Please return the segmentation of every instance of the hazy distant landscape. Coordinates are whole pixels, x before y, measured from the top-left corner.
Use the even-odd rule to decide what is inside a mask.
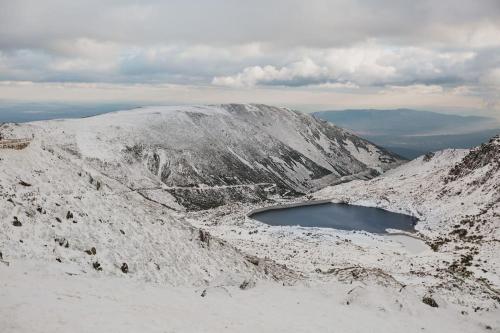
[[[0,123],[11,122],[24,122],[55,119],[78,118],[93,116],[119,110],[125,110],[141,106],[141,104],[133,103],[110,103],[96,102],[92,103],[62,102],[20,102],[4,101],[0,100]]]
[[[329,121],[341,127],[349,129],[358,135],[373,142],[406,158],[411,159],[426,153],[448,148],[470,148],[478,145],[500,132],[500,123],[494,118],[474,116],[463,116],[438,113],[434,112],[405,109],[397,109],[395,110],[356,110],[334,111],[323,111],[312,113],[316,117]]]

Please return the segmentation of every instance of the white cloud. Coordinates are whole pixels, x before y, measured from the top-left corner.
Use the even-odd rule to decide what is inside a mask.
[[[215,77],[212,82],[216,85],[233,86],[237,87],[250,86],[254,86],[258,84],[270,84],[282,82],[285,84],[290,82],[303,80],[314,81],[326,77],[328,70],[327,68],[318,66],[314,61],[309,58],[305,58],[301,60],[293,63],[288,66],[280,68],[279,69],[272,65],[268,65],[263,67],[259,66],[248,67],[243,70],[243,72],[233,76]],[[299,84],[303,86],[308,84]]]
[[[302,58],[280,67],[273,65],[247,67],[237,74],[228,76],[218,76],[213,79],[212,83],[216,85],[239,87],[249,87],[257,85],[276,85],[291,86],[330,83],[341,83],[350,82],[359,86],[382,85],[403,85],[419,83],[424,84],[434,81],[450,81],[464,79],[468,74],[464,69],[475,57],[475,53],[470,51],[442,52],[413,47],[397,48],[380,45],[373,42],[347,48],[315,49],[303,50],[299,52]]]

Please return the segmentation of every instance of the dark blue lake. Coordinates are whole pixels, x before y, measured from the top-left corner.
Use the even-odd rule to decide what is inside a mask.
[[[274,209],[252,214],[250,217],[266,224],[276,226],[294,226],[331,228],[345,230],[362,230],[374,233],[386,233],[386,229],[395,229],[412,232],[415,231],[414,227],[418,220],[414,217],[402,214],[390,212],[382,209],[344,204],[327,203],[313,205]]]

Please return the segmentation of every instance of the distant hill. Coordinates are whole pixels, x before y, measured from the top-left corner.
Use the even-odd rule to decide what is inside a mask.
[[[313,116],[331,122],[341,127],[349,129],[358,135],[363,137],[400,155],[411,159],[430,151],[435,151],[447,148],[470,148],[484,142],[490,137],[500,132],[500,124],[493,118],[474,116],[463,116],[444,114],[434,112],[405,109],[395,110],[361,110],[327,111],[315,112]]]
[[[14,122],[18,123],[45,120],[75,118],[82,118],[122,110],[136,108],[142,105],[134,103],[114,103],[60,102],[17,102],[0,100],[0,123]]]

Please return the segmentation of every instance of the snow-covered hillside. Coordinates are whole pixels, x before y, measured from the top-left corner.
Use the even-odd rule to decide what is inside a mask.
[[[205,285],[221,279],[240,283],[246,279],[274,277],[274,268],[263,263],[258,267],[235,249],[186,223],[173,208],[180,208],[169,194],[161,191],[142,192],[107,175],[106,171],[112,168],[105,160],[90,157],[84,158],[79,151],[83,151],[92,156],[101,155],[112,149],[104,143],[85,138],[87,128],[83,127],[80,132],[68,131],[77,127],[56,127],[66,122],[40,123],[20,126],[13,125],[11,134],[35,131],[35,138],[28,147],[22,150],[0,149],[0,259],[10,262],[20,259],[30,259],[71,264],[77,274],[130,276],[134,278],[173,285],[184,284]]]
[[[231,202],[258,202],[274,194],[293,194],[306,193],[334,183],[347,176],[362,179],[371,178],[380,172],[395,166],[401,162],[397,157],[339,128],[304,114],[290,110],[262,105],[218,105],[211,106],[150,107],[118,112],[84,119],[40,122],[22,125],[18,128],[6,125],[1,129],[4,133],[15,137],[35,135],[35,140],[45,147],[63,150],[87,165],[91,165],[107,175],[132,188],[160,189],[171,194],[181,204],[191,209],[208,208]]]
[[[392,211],[410,214],[419,218],[417,229],[436,252],[454,254],[454,260],[446,265],[446,269],[451,273],[480,280],[492,286],[500,300],[500,261],[498,255],[500,251],[500,136],[496,136],[486,143],[471,150],[447,150],[423,156],[369,181],[357,181],[332,187],[328,187],[316,193],[314,197],[320,199],[328,199],[362,205],[380,207]]]

